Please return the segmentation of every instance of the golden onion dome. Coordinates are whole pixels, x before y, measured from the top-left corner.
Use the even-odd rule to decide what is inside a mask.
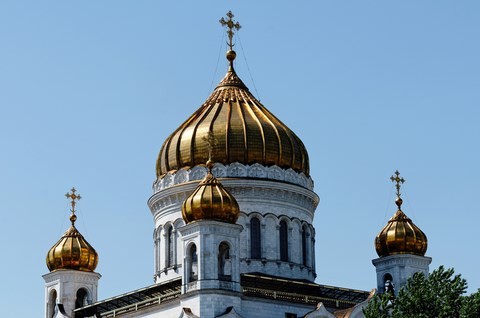
[[[400,197],[400,183],[404,183],[405,179],[399,177],[398,171],[396,171],[396,177],[392,176],[391,180],[397,182],[397,198],[395,202],[398,208],[397,212],[393,216],[386,225],[375,238],[375,246],[377,254],[381,257],[398,254],[410,254],[424,256],[427,250],[428,242],[427,238],[424,232],[412,222],[412,220],[400,209],[403,201]]]
[[[276,165],[284,169],[291,168],[297,172],[303,172],[308,178],[309,174],[309,162],[307,150],[299,137],[260,103],[251,93],[236,73],[233,67],[233,61],[236,55],[231,49],[227,54],[230,65],[227,73],[204,104],[165,140],[158,157],[156,165],[157,177],[161,177],[168,172],[203,164],[208,160],[206,135],[212,132],[217,140],[216,149],[211,160],[224,164],[228,164],[237,162],[248,165],[258,163],[267,166]]]
[[[232,194],[231,195],[214,176],[211,172],[211,168],[213,164],[210,160],[208,164],[208,172],[204,179],[200,182],[194,191],[184,202],[182,206],[182,215],[185,222],[188,223],[200,220],[213,220],[231,223],[235,224],[239,216],[240,210],[238,203]]]
[[[51,272],[57,270],[65,269],[72,270],[76,270],[88,272],[93,272],[98,264],[98,255],[94,248],[86,241],[82,235],[76,228],[74,224],[77,218],[75,214],[75,201],[81,198],[79,195],[75,194],[75,188],[72,188],[72,193],[67,193],[67,197],[72,199],[72,215],[70,216],[71,226],[63,235],[57,243],[51,247],[46,256],[46,263],[48,268]]]

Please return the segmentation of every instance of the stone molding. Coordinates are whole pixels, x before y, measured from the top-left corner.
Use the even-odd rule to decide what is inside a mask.
[[[312,191],[295,185],[276,182],[268,180],[248,179],[225,179],[220,181],[232,194],[237,200],[241,206],[249,206],[254,202],[268,202],[271,204],[288,206],[294,209],[300,209],[306,211],[313,219],[313,214],[319,202],[319,197]],[[158,215],[159,210],[163,216],[172,213],[176,213],[187,197],[194,191],[198,184],[195,180],[166,188],[165,188],[153,194],[148,201],[148,203],[153,215]],[[264,211],[254,210],[250,211],[243,209],[246,213],[255,211],[260,212]]]
[[[403,265],[403,266],[407,265],[411,266],[420,267],[428,266],[431,263],[432,259],[431,257],[422,256],[407,254],[398,254],[382,257],[372,260],[373,265],[376,266],[380,264],[384,267],[395,266]]]
[[[291,169],[283,169],[275,165],[267,167],[257,163],[250,165],[245,165],[237,162],[230,164],[224,165],[220,163],[215,163],[212,172],[215,177],[220,178],[250,178],[280,181],[298,185],[307,189],[313,190],[313,180],[302,172],[298,173]],[[191,181],[201,180],[207,175],[207,168],[204,166],[196,166],[190,169],[186,168],[170,172],[155,181],[153,185],[154,193],[175,185],[182,184]]]
[[[85,272],[73,270],[59,270],[43,275],[44,281],[48,282],[56,280],[68,281],[72,281],[84,283],[96,283],[101,277],[100,273],[92,272]]]

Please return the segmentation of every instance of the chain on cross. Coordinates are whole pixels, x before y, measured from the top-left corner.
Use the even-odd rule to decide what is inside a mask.
[[[234,16],[233,14],[230,10],[226,15],[228,19],[226,21],[226,19],[222,17],[219,21],[220,22],[222,26],[226,26],[228,30],[227,29],[227,34],[229,38],[229,43],[228,43],[230,50],[234,50],[233,49],[234,44],[233,43],[234,29],[238,31],[241,27],[241,26],[238,22],[234,22],[233,18]]]
[[[399,199],[401,195],[400,191],[401,185],[402,184],[406,181],[405,180],[403,177],[400,177],[400,174],[398,170],[396,170],[394,175],[393,175],[390,177],[391,181],[396,183],[396,185],[395,185],[397,190],[396,194]]]
[[[71,210],[72,214],[74,214],[76,210],[75,211],[76,201],[77,201],[81,199],[81,195],[76,193],[76,190],[73,186],[71,190],[71,192],[68,192],[64,195],[69,199],[71,199],[71,203],[70,201],[71,206]]]

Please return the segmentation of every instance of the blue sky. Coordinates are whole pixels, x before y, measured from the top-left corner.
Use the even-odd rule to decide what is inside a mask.
[[[83,198],[78,205],[78,228],[101,255],[97,271],[102,274],[99,290],[101,299],[149,285],[153,282],[153,220],[146,205],[155,176],[155,161],[164,139],[203,103],[226,70],[224,31],[217,21],[230,9],[242,25],[237,43],[237,72],[263,104],[301,137],[309,152],[315,188],[321,199],[315,218],[318,283],[368,290],[376,286],[375,270],[370,260],[376,257],[372,240],[395,211],[393,185],[388,178],[398,168],[407,181],[403,187],[404,211],[429,236],[428,256],[433,257],[432,269],[442,264],[454,268],[468,280],[471,292],[480,287],[478,241],[479,207],[480,65],[480,3],[476,1],[203,1],[43,1],[7,0],[0,3],[0,216],[1,271],[4,278],[0,301],[4,316],[37,317],[43,312],[45,255],[68,227],[69,209],[64,194],[74,185]]]

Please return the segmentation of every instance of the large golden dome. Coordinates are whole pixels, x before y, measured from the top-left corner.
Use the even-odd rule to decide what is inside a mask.
[[[237,162],[248,165],[258,163],[267,166],[276,165],[284,169],[290,168],[309,177],[309,162],[307,150],[301,140],[290,129],[271,113],[255,98],[237,75],[233,67],[235,51],[230,51],[226,53],[230,64],[228,72],[205,103],[165,140],[160,152],[156,166],[157,178],[171,171],[195,166],[206,162],[208,158],[208,143],[205,137],[212,132],[217,141],[212,161],[225,164]]]
[[[184,202],[182,206],[182,215],[185,222],[188,223],[199,220],[214,220],[232,223],[236,223],[239,216],[240,211],[238,203],[234,197],[229,193],[213,175],[211,172],[211,167],[213,165],[210,160],[209,169],[207,175],[199,184],[195,190]]]
[[[70,217],[71,225],[56,244],[52,246],[48,252],[46,258],[46,263],[48,268],[51,272],[57,270],[63,269],[76,270],[90,272],[94,271],[98,263],[98,255],[94,248],[86,241],[82,235],[76,228],[74,224],[77,218],[75,214],[75,201],[81,198],[79,195],[75,194],[75,188],[72,188],[72,193],[67,193],[67,197],[72,199],[72,214]]]
[[[424,256],[427,250],[428,244],[427,238],[424,232],[412,222],[412,220],[400,209],[403,201],[400,197],[400,183],[404,183],[405,179],[399,177],[399,172],[396,170],[396,176],[391,177],[392,181],[397,182],[397,198],[395,202],[398,208],[397,212],[393,216],[386,225],[375,238],[375,247],[378,255],[381,257],[397,254],[410,254]]]

